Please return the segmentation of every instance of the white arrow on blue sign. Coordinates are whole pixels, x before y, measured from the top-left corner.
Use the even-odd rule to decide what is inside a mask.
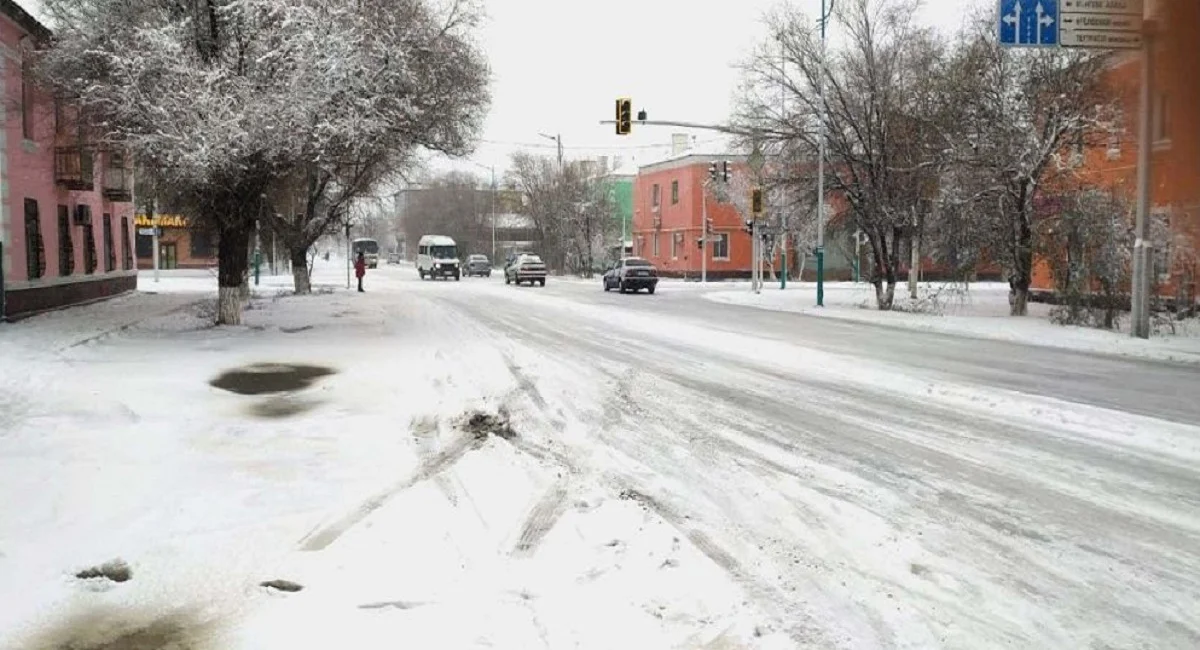
[[[1058,47],[1060,22],[1059,7],[1059,0],[999,0],[999,41],[1001,45],[1013,47]]]

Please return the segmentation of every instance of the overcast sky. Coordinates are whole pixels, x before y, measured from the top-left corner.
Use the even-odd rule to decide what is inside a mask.
[[[525,150],[554,155],[554,143],[538,134],[561,134],[567,158],[618,156],[644,163],[667,154],[673,128],[636,128],[633,136],[617,137],[611,125],[601,126],[597,121],[612,118],[614,99],[619,96],[633,97],[634,111],[645,109],[649,118],[709,123],[723,122],[728,116],[740,76],[736,66],[765,35],[761,18],[778,0],[485,0],[488,16],[480,37],[493,70],[493,103],[480,146],[469,162],[434,161],[436,168],[459,168],[485,175],[492,164],[500,176],[512,151]],[[949,31],[959,26],[968,9],[982,0],[926,0],[917,20]],[[790,0],[815,17],[819,12],[821,0]],[[40,0],[17,0],[25,9],[38,13]],[[714,134],[694,131],[698,142],[712,141]]]

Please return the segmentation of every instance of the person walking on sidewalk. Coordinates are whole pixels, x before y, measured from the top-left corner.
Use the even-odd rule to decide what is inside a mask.
[[[363,252],[360,251],[357,255],[354,265],[355,272],[358,282],[358,292],[364,292],[363,284],[363,280],[366,270],[366,264]]]

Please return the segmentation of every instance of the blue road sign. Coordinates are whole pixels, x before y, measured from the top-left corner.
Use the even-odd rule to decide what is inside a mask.
[[[1059,0],[999,0],[999,41],[1001,45],[1013,47],[1058,47],[1060,22],[1059,7]]]

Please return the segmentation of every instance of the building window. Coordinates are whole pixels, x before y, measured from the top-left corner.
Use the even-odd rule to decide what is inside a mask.
[[[22,130],[23,138],[31,141],[34,137],[33,131],[34,105],[34,87],[31,79],[32,75],[28,61],[22,63],[21,78]]]
[[[1154,121],[1153,125],[1154,131],[1154,142],[1168,142],[1170,139],[1170,130],[1171,126],[1168,97],[1166,93],[1160,93],[1155,97],[1154,113],[1153,111]]]
[[[96,271],[98,264],[95,234],[93,226],[88,219],[84,227],[84,251],[85,273],[90,275]],[[90,211],[90,206],[82,206],[85,210]]]
[[[40,227],[39,205],[35,199],[25,198],[24,204],[25,239],[27,266],[27,278],[31,280],[43,277],[45,273],[45,255],[43,239]]]
[[[73,237],[71,229],[69,207],[65,205],[57,205],[59,248],[59,268],[61,276],[71,276],[74,272],[74,252]]]
[[[671,186],[671,204],[673,205],[679,202],[679,180],[673,180]]]
[[[1108,160],[1116,160],[1120,158],[1122,145],[1122,131],[1118,128],[1112,128],[1108,134],[1107,150],[1106,154]]]
[[[136,254],[139,259],[151,259],[153,256],[153,235],[144,235],[137,232],[135,242]]]
[[[679,233],[672,233],[671,242],[671,257],[674,261],[674,259],[678,259],[679,237]]]
[[[105,272],[113,272],[116,267],[116,261],[115,250],[112,227],[112,219],[110,214],[104,213],[102,219],[103,231],[103,239],[105,258]]]
[[[729,233],[720,233],[713,235],[713,258],[719,260],[729,260]]]
[[[128,217],[121,217],[121,224],[122,260],[122,268],[127,271],[133,269],[134,265],[130,243],[130,238],[129,221]]]
[[[652,186],[652,206],[656,208],[660,206],[660,187],[657,183]]]
[[[658,258],[660,255],[660,240],[659,233],[655,232],[652,237],[652,245],[653,257]]]
[[[192,258],[205,259],[215,257],[215,248],[213,238],[209,232],[201,229],[193,229],[190,233],[190,254]]]

